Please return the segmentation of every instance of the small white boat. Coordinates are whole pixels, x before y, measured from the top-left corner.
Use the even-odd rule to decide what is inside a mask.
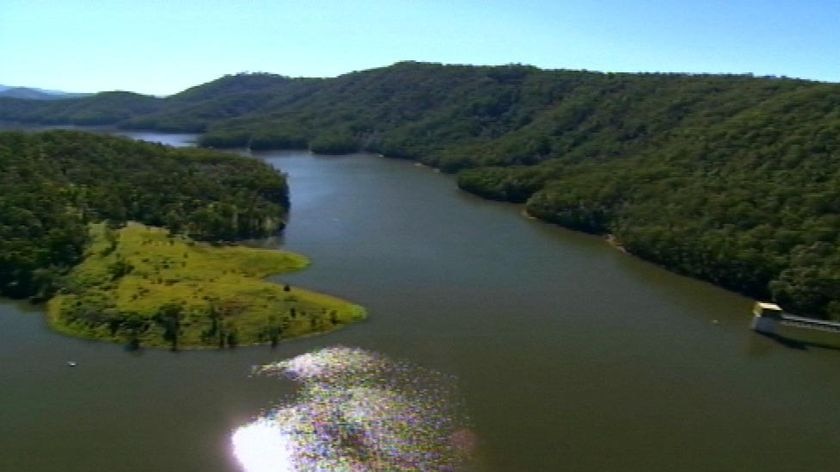
[[[66,365],[70,367],[76,367],[78,365],[77,362],[73,361],[67,361]]]

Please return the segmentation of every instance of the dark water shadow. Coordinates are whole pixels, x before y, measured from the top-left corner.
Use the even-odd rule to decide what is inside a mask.
[[[813,348],[834,351],[840,351],[840,345],[824,343],[813,341],[808,341],[798,340],[782,336],[776,334],[760,333],[756,332],[760,335],[770,339],[788,348],[803,351],[808,351]]]
[[[770,339],[779,344],[785,347],[792,349],[803,351],[809,351],[809,344],[804,342],[795,340],[788,338],[775,334],[756,332],[757,335]]]

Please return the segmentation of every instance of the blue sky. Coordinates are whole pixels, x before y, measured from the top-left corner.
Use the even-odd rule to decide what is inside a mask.
[[[544,68],[586,69],[604,71],[718,72],[780,75],[840,83],[840,0],[697,0],[693,1],[637,0],[550,1],[396,0],[313,0],[169,1],[0,0],[0,50],[4,59],[0,71],[0,85],[22,85],[81,92],[121,89],[154,94],[169,94],[232,72],[261,71],[294,76],[329,76],[386,65],[402,60],[479,64],[525,63]]]

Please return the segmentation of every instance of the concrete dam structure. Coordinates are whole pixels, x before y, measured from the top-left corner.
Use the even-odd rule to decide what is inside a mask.
[[[766,302],[757,302],[754,306],[751,326],[754,331],[771,336],[783,338],[801,343],[840,348],[840,323],[810,318],[801,317],[784,312],[778,305]]]

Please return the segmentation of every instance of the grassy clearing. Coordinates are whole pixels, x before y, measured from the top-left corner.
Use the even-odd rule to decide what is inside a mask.
[[[366,315],[362,307],[331,296],[263,280],[266,276],[304,269],[310,262],[304,256],[284,251],[254,249],[238,246],[212,246],[169,234],[166,230],[135,224],[114,231],[101,224],[92,226],[93,241],[83,262],[72,271],[63,291],[49,302],[48,314],[51,325],[62,333],[86,338],[126,343],[130,345],[177,348],[220,347],[278,342],[282,339],[330,331],[348,323],[364,319]]]

